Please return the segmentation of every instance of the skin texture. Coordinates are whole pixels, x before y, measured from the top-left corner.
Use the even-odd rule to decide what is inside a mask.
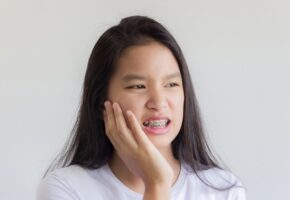
[[[151,42],[145,45],[128,47],[122,54],[117,64],[117,68],[110,81],[108,92],[108,101],[106,101],[104,114],[106,133],[115,148],[115,152],[113,158],[109,164],[113,172],[122,182],[133,190],[144,194],[144,199],[169,199],[169,194],[170,188],[176,180],[180,171],[180,163],[173,156],[171,147],[171,143],[177,135],[181,127],[183,116],[184,97],[182,81],[178,65],[173,55],[169,49],[161,44],[156,42]],[[166,134],[160,135],[151,134],[143,130],[143,122],[150,117],[161,116],[167,116],[171,120],[170,129]],[[146,79],[141,80],[137,79],[126,81],[122,78],[129,74],[142,76]],[[167,79],[165,77],[171,74],[177,74],[177,76]]]

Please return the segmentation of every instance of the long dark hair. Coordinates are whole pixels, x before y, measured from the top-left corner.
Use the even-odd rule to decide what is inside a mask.
[[[105,133],[104,121],[102,115],[107,94],[109,80],[113,73],[121,53],[127,48],[134,45],[141,45],[153,41],[159,42],[171,50],[177,61],[182,77],[184,93],[184,109],[183,122],[179,133],[172,143],[173,154],[175,158],[189,165],[194,172],[215,167],[220,168],[207,143],[203,129],[199,110],[190,75],[186,62],[181,49],[172,35],[168,32],[166,28],[156,21],[148,17],[142,16],[130,16],[132,17],[123,18],[119,24],[110,28],[102,34],[93,49],[90,57],[88,63],[84,81],[82,99],[77,119],[70,137],[63,150],[50,167],[47,172],[54,168],[67,166],[75,164],[91,169],[96,169],[106,164],[111,158],[114,150],[112,145]]]

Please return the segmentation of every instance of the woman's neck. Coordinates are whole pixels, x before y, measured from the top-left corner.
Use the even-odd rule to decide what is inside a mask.
[[[109,161],[109,165],[114,175],[125,185],[132,190],[139,193],[143,194],[145,190],[145,186],[141,178],[133,174],[128,168],[122,160],[115,151],[114,151],[112,159]],[[173,181],[171,185],[175,185],[174,184],[178,178],[180,171],[181,166],[179,161],[175,159],[173,155],[171,150],[168,151],[164,150],[165,151],[160,150],[161,153],[166,159],[172,168],[174,172],[174,177]]]

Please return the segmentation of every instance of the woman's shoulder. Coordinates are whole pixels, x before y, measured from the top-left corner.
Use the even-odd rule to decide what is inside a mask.
[[[199,174],[202,178],[203,177],[214,184],[215,184],[221,187],[225,187],[228,185],[233,185],[237,187],[243,187],[243,185],[240,179],[232,172],[228,170],[215,167],[213,168],[212,168],[198,172],[198,176]]]
[[[238,186],[243,186],[243,185],[240,180],[234,173],[229,170],[224,169],[216,167],[211,167],[198,170],[195,173],[193,170],[189,165],[185,164],[183,164],[183,169],[184,173],[188,176],[192,178],[201,178],[202,180],[206,180],[215,184],[222,187],[229,184],[234,184]]]
[[[47,174],[44,179],[49,179],[55,177],[57,177],[63,179],[69,179],[80,178],[78,177],[82,176],[87,173],[88,169],[82,167],[78,165],[70,165],[70,166],[59,168],[56,169]]]
[[[69,165],[71,166],[56,169],[46,175],[40,182],[37,189],[37,199],[45,200],[51,197],[57,197],[53,199],[64,199],[62,200],[71,199],[77,199],[84,194],[91,191],[92,187],[95,188],[95,186],[99,184],[96,180],[97,179],[101,180],[102,172],[104,166],[97,169],[90,169],[84,168],[78,165]],[[99,188],[101,188],[101,183],[100,186]]]
[[[212,195],[221,197],[216,199],[237,199],[242,200],[246,199],[246,190],[239,177],[229,170],[214,167],[206,169],[198,170],[197,172],[193,172],[193,171],[188,165],[184,165],[183,169],[186,176],[186,183],[188,188],[195,188],[195,191],[199,191],[199,195],[204,196]]]

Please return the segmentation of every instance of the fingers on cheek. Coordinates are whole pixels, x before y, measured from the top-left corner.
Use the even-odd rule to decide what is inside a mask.
[[[136,126],[135,122],[133,118],[134,117],[132,112],[128,110],[126,113],[126,115],[128,119],[128,122],[130,123],[128,123],[131,130],[134,136],[136,133]]]
[[[132,116],[132,112],[128,110],[127,109],[126,114],[128,120],[128,124],[132,130],[133,125]]]
[[[118,104],[113,105],[115,106],[115,110],[114,110],[116,117],[116,132],[118,136],[118,137],[124,144],[129,145],[133,143],[134,143],[132,136],[126,124],[125,117],[121,109]]]
[[[112,130],[109,130],[112,128],[108,127],[108,120],[106,111],[104,111],[104,118],[105,128],[105,132],[110,141],[115,148],[119,148],[117,147],[117,143],[115,141],[113,133],[112,135]]]
[[[119,122],[120,118],[120,112],[118,108],[118,106],[115,102],[112,107],[113,108],[114,118],[116,122],[116,131],[119,132],[120,132],[120,126]]]
[[[129,111],[130,112],[126,112],[129,114],[129,117],[128,117],[132,128],[131,128],[135,138],[136,139],[137,143],[142,144],[146,144],[147,139],[144,132],[143,131],[141,126],[133,113]]]
[[[117,145],[112,134],[112,131],[110,125],[111,124],[113,124],[109,122],[110,118],[108,115],[108,112],[110,112],[110,108],[109,107],[108,109],[109,105],[105,105],[105,109],[103,111],[103,115],[104,123],[105,131],[106,135],[114,147],[117,148]]]
[[[136,123],[136,118],[133,113],[133,112],[128,110],[126,113],[129,123],[133,129],[135,129],[137,124]]]
[[[112,105],[107,105],[106,110],[103,111],[104,115],[105,129],[107,137],[108,137],[115,148],[118,149],[119,133],[120,132],[116,122],[118,114],[118,111],[116,111],[116,107],[111,104]]]
[[[109,139],[112,140],[111,129],[110,131],[111,128],[109,126],[108,119],[109,121],[108,117],[107,112],[105,109],[103,112],[105,129],[105,132]]]
[[[105,125],[106,133],[108,134],[112,134],[113,128],[112,126],[115,124],[114,117],[113,109],[112,108],[109,102],[106,102],[105,105],[105,110],[103,112]]]
[[[124,114],[119,104],[115,103],[117,104],[114,104],[114,109],[116,124],[117,132],[118,130],[119,134],[126,134],[127,132],[128,127],[127,125],[125,112]]]
[[[106,134],[108,132],[107,129],[108,125],[108,121],[106,109],[105,111],[104,109],[103,114],[104,123]]]
[[[132,118],[131,114],[132,112],[128,110],[127,110],[125,114],[124,115],[125,121],[127,126],[132,130],[132,125],[133,127],[132,122],[131,116]]]

